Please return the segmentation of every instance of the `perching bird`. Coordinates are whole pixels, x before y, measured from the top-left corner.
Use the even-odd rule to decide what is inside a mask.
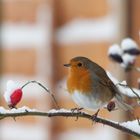
[[[74,57],[76,58],[72,58],[68,64],[64,64],[64,66],[69,67],[68,79],[67,80],[67,87],[68,91],[71,95],[75,103],[80,107],[87,109],[93,110],[98,109],[98,110],[103,107],[111,101],[111,100],[114,96],[117,100],[119,106],[125,110],[131,110],[132,108],[131,106],[124,102],[124,101],[121,94],[117,88],[107,75],[104,69],[100,66],[94,62],[85,57]]]

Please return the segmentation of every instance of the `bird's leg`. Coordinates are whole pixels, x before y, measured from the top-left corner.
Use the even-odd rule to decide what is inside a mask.
[[[91,119],[94,121],[95,121],[97,117],[100,110],[99,108],[96,113],[92,115]]]
[[[79,107],[81,108],[72,108],[71,110],[73,114],[75,110],[76,111],[78,112],[76,113],[81,113],[79,112],[85,108]],[[78,119],[78,116],[76,116],[76,120],[75,121],[79,120]]]
[[[84,109],[85,108],[79,107],[81,108],[72,108],[71,110],[73,114],[74,112],[75,111],[80,112],[80,111]]]

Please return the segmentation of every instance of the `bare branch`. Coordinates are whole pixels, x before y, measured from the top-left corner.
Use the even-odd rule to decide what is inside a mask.
[[[38,111],[34,110],[27,110],[19,112],[10,112],[10,111],[8,112],[0,113],[0,120],[5,119],[3,118],[14,117],[12,118],[27,116],[34,116],[51,117],[57,117],[55,116],[64,117],[76,117],[76,118],[78,117],[88,119],[95,122],[110,126],[121,131],[125,132],[134,136],[136,136],[140,138],[140,133],[139,133],[128,128],[122,125],[121,124],[121,123],[116,122],[102,118],[98,116],[94,118],[94,121],[92,115],[89,114],[84,112],[75,111],[73,112],[74,111],[64,109],[56,110],[52,109],[54,110],[51,110],[47,112]]]
[[[135,92],[133,88],[130,87],[130,86],[126,84],[127,85],[120,83],[116,84],[130,89],[135,96],[140,100],[140,95],[139,97],[138,93]]]
[[[21,89],[25,88],[28,84],[33,83],[34,83],[38,85],[43,88],[46,92],[50,94],[53,101],[57,108],[57,109],[61,109],[60,108],[58,104],[56,99],[55,98],[54,94],[51,93],[50,90],[39,82],[38,81],[32,80],[33,81],[29,81],[22,86]]]

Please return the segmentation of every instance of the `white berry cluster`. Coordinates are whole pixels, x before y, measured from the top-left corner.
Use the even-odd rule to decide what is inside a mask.
[[[109,57],[116,62],[121,64],[121,66],[125,68],[127,70],[129,70],[131,67],[132,66],[134,65],[136,57],[139,55],[140,55],[140,50],[137,43],[132,39],[130,38],[127,38],[123,39],[120,45],[116,44],[114,44],[109,48],[108,53]]]

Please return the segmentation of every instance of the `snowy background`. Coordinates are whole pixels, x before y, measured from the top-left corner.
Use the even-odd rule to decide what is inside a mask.
[[[3,71],[0,80],[1,106],[7,109],[9,109],[4,99],[3,95],[6,88],[6,84],[8,80],[13,80],[18,83],[20,87],[28,81],[33,80],[41,81],[42,84],[45,85],[55,93],[59,100],[60,105],[67,108],[75,107],[75,105],[66,91],[65,83],[66,81],[66,72],[62,66],[64,62],[75,55],[85,55],[98,62],[105,67],[104,68],[109,70],[119,78],[124,76],[124,74],[120,73],[120,67],[112,64],[109,60],[107,51],[110,45],[116,42],[120,42],[125,35],[126,37],[126,1],[117,0],[93,1],[88,0],[88,8],[83,2],[76,2],[71,0],[67,1],[60,0],[53,4],[51,2],[42,0],[11,0],[13,1],[4,0],[3,5],[3,21],[1,27],[1,37],[3,53],[1,57],[2,63],[3,64],[2,71]],[[40,140],[50,139],[63,140],[67,139],[69,140],[73,140],[82,139],[80,140],[95,139],[101,140],[104,138],[111,140],[123,139],[126,135],[109,127],[97,124],[93,125],[83,120],[76,122],[74,120],[64,119],[55,119],[55,123],[50,119],[35,117],[25,117],[21,118],[17,118],[15,122],[12,118],[3,120],[0,123],[0,140],[25,140],[29,139]],[[48,110],[53,107],[49,97],[42,88],[31,84],[24,89],[24,94],[22,100],[17,107],[27,106],[41,110]],[[103,110],[100,115],[115,121],[125,121],[129,119],[125,117],[123,110],[109,113]],[[70,14],[78,11],[77,9],[83,10],[86,14],[80,14],[77,16]],[[129,94],[131,90],[127,88],[124,93]],[[120,87],[120,91],[125,89]],[[64,22],[59,23],[60,19]],[[104,7],[99,11],[100,7]],[[122,79],[119,81],[126,80],[127,79]]]

